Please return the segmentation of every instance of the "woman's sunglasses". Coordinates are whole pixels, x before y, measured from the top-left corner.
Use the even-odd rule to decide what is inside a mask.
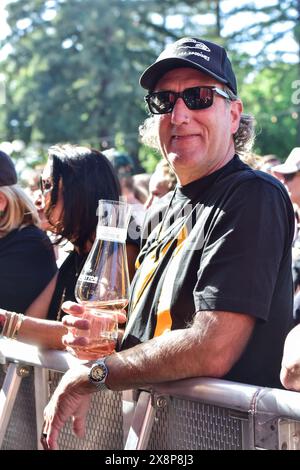
[[[181,92],[165,91],[151,92],[144,98],[148,105],[149,109],[152,114],[164,114],[171,113],[173,110],[176,102],[179,97],[182,98],[186,106],[191,110],[200,110],[208,108],[213,105],[214,93],[226,99],[231,99],[228,93],[218,87],[212,86],[195,86],[197,87],[187,88]]]
[[[53,185],[50,179],[44,180],[41,175],[39,181],[39,189],[40,189],[42,194],[46,194],[44,193],[51,191],[53,189]]]

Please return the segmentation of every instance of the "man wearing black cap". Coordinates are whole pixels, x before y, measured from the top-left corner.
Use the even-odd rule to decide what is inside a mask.
[[[244,153],[251,138],[251,118],[242,114],[242,104],[237,95],[236,79],[225,50],[216,44],[194,38],[183,38],[168,47],[142,75],[140,83],[148,92],[145,98],[151,114],[142,131],[144,141],[155,133],[156,145],[177,175],[178,183],[173,194],[167,195],[149,211],[143,233],[144,242],[137,262],[138,268],[132,286],[128,320],[120,352],[81,367],[66,374],[45,411],[48,448],[55,448],[58,431],[69,416],[74,415],[78,434],[82,433],[89,396],[94,391],[106,389],[120,390],[189,377],[209,376],[258,385],[274,387],[280,386],[279,374],[284,338],[290,326],[292,310],[291,247],[293,236],[293,210],[287,193],[280,183],[269,175],[254,171],[241,161],[237,153]],[[82,308],[69,305],[68,312],[72,314]]]

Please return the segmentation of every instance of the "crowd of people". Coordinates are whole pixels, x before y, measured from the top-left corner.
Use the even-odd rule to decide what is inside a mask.
[[[76,303],[74,293],[75,283],[95,239],[97,220],[96,212],[99,199],[117,200],[121,194],[134,206],[133,223],[141,229],[128,232],[126,244],[130,273],[132,280],[127,316],[119,312],[120,332],[117,350],[97,360],[79,364],[65,374],[45,410],[42,440],[45,449],[57,449],[57,436],[65,422],[72,416],[75,434],[83,435],[86,416],[93,393],[108,390],[124,390],[183,378],[207,376],[266,387],[285,387],[300,391],[300,355],[297,341],[300,334],[300,325],[293,328],[298,321],[300,308],[295,304],[300,283],[299,205],[300,148],[294,149],[283,164],[273,155],[259,157],[251,153],[254,136],[253,116],[244,113],[233,69],[225,49],[217,44],[198,38],[183,38],[169,45],[141,76],[140,83],[145,90],[150,115],[139,129],[143,142],[159,150],[163,157],[152,176],[144,175],[135,179],[132,160],[114,150],[102,153],[96,150],[71,144],[50,146],[40,182],[43,204],[38,206],[44,229],[54,235],[56,244],[71,243],[71,251],[57,269],[49,238],[39,227],[36,208],[27,199],[20,217],[12,216],[8,193],[17,201],[17,180],[13,164],[7,155],[0,153],[0,257],[15,258],[22,266],[12,265],[9,278],[5,269],[0,289],[0,333],[8,337],[50,348],[80,348],[88,341],[81,331],[89,329],[89,321],[81,318],[85,307]],[[24,286],[24,302],[20,304],[12,288],[17,283]],[[28,276],[27,256],[38,261],[32,265],[38,284]],[[8,217],[18,220],[15,224],[7,224]],[[11,291],[13,301],[4,301]],[[24,242],[30,242],[26,255]],[[73,335],[74,327],[80,334]]]

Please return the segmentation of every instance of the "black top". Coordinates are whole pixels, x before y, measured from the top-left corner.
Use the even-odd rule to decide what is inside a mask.
[[[132,292],[129,308],[130,314],[122,346],[125,349],[159,335],[165,331],[187,327],[197,311],[225,311],[250,315],[257,319],[252,336],[244,352],[225,379],[262,386],[280,386],[279,375],[284,339],[291,325],[292,309],[291,247],[294,230],[294,218],[292,205],[283,184],[267,174],[252,170],[235,156],[226,166],[206,177],[176,189],[171,201],[169,196],[162,198],[161,203],[152,207],[145,223],[143,237],[145,241],[138,260],[139,267],[132,284]]]
[[[51,280],[57,270],[53,248],[47,235],[41,230],[35,226],[31,225],[19,230],[14,230],[3,238],[0,238],[0,307],[9,310],[24,313],[25,311]]]

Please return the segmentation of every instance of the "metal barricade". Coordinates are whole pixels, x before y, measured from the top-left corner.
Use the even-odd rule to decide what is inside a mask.
[[[258,389],[252,386],[214,379],[203,378],[183,380],[155,386],[151,393],[151,400],[148,404],[148,410],[145,414],[145,424],[139,428],[144,429],[143,445],[136,444],[136,448],[146,448],[150,450],[225,450],[254,449],[253,432],[254,427],[252,410],[254,399]],[[127,449],[134,448],[134,440],[129,432],[127,443]]]
[[[135,391],[99,393],[94,395],[87,422],[86,435],[84,439],[78,439],[72,434],[70,422],[66,424],[59,437],[59,449],[70,449],[137,450],[141,449],[158,450],[239,449],[300,449],[300,393],[281,390],[258,387],[215,379],[200,378],[184,380],[157,385],[152,388]],[[4,339],[0,341],[0,359],[7,371],[0,373],[1,394],[0,399],[0,449],[34,449],[41,448],[37,439],[41,431],[43,409],[54,390],[63,372],[78,362],[76,358],[63,351],[40,351],[35,347]]]
[[[19,450],[25,449],[32,450],[36,449],[37,442],[35,413],[33,368],[25,367],[16,364],[12,364],[5,368],[0,368],[1,400],[2,404],[6,401],[7,408],[0,425],[0,433],[2,444],[1,449],[6,450],[14,449]],[[8,387],[3,387],[4,378]]]

